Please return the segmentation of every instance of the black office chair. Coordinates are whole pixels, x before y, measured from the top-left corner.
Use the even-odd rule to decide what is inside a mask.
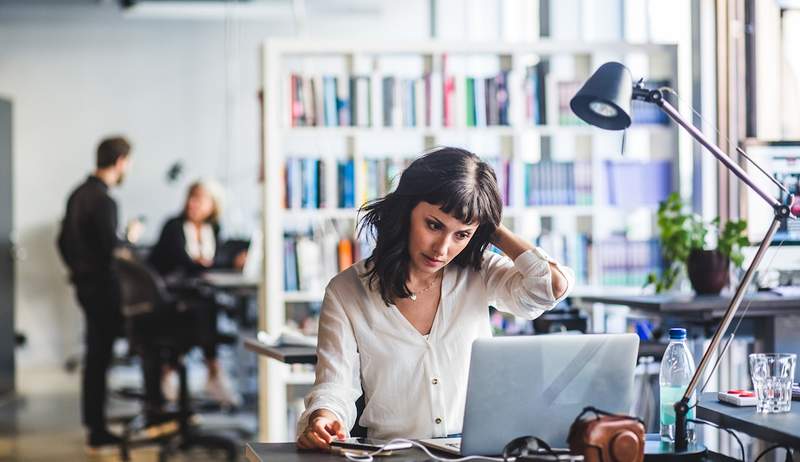
[[[134,446],[156,443],[161,445],[160,459],[165,460],[168,455],[177,450],[199,447],[224,451],[228,460],[236,460],[239,442],[227,436],[206,434],[190,424],[192,414],[184,355],[195,346],[191,327],[180,321],[181,315],[186,312],[186,305],[169,293],[163,280],[157,273],[138,261],[117,257],[116,263],[120,279],[122,300],[122,311],[125,318],[126,332],[130,350],[141,358],[146,372],[145,379],[149,386],[158,386],[160,382],[160,366],[164,360],[177,371],[179,379],[179,396],[176,412],[163,412],[158,415],[138,415],[124,421],[123,444],[121,448],[123,460],[129,460],[129,449]],[[163,436],[132,442],[131,435],[145,427],[154,417],[161,421],[177,420],[178,431]],[[123,391],[124,396],[142,399],[143,395]]]

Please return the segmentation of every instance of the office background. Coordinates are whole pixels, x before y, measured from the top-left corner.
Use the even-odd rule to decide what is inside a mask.
[[[309,2],[303,21],[295,24],[289,2],[268,2],[270,19],[250,19],[221,11],[210,19],[191,13],[150,17],[123,13],[114,2],[75,1],[59,2],[3,2],[1,13],[3,41],[0,80],[3,95],[14,102],[14,229],[20,255],[16,265],[16,323],[18,330],[35,332],[19,355],[20,364],[55,365],[80,346],[80,316],[53,244],[67,193],[88,173],[99,133],[127,133],[134,145],[132,171],[121,188],[114,192],[120,205],[120,224],[141,215],[147,218],[145,241],[154,241],[166,216],[176,213],[188,183],[198,177],[216,177],[226,187],[225,229],[231,235],[248,236],[258,223],[260,185],[258,181],[259,150],[258,93],[261,83],[259,47],[266,38],[296,36],[347,39],[378,37],[383,40],[429,40],[431,26],[430,1],[402,2]],[[622,2],[568,2],[558,4],[552,35],[563,40],[616,40],[625,27],[635,39],[672,43],[690,40],[688,1],[677,9],[654,2],[626,7],[630,24],[622,25]],[[538,36],[536,16],[527,25],[512,14],[526,2],[490,2],[436,2],[437,38],[460,40],[526,40]],[[680,15],[671,26],[654,21],[651,27],[638,21],[635,9],[646,16]],[[167,182],[167,171],[178,161],[184,166],[184,173],[176,182]],[[589,19],[608,13],[607,28]],[[579,18],[587,27],[576,27],[575,18]]]
[[[13,170],[0,174],[11,179],[13,207],[13,313],[15,330],[25,336],[25,344],[15,350],[17,391],[23,395],[33,379],[58,369],[81,352],[83,322],[54,243],[67,195],[91,170],[96,143],[103,134],[123,133],[133,141],[133,165],[124,185],[113,193],[120,205],[120,223],[145,216],[144,242],[154,242],[164,220],[178,211],[188,184],[199,177],[215,178],[225,187],[224,233],[231,238],[248,238],[261,227],[261,132],[259,91],[263,89],[262,48],[265,40],[301,38],[315,44],[335,40],[490,42],[533,42],[543,37],[562,42],[650,42],[676,45],[675,85],[680,89],[682,113],[690,114],[689,104],[702,112],[705,122],[696,120],[707,134],[715,134],[714,124],[729,139],[798,139],[800,124],[796,113],[798,62],[787,57],[798,32],[796,14],[790,9],[781,16],[782,2],[587,0],[412,0],[400,2],[381,0],[207,2],[192,10],[188,1],[171,12],[125,9],[113,0],[0,0],[0,97],[12,103]],[[749,206],[736,184],[718,170],[714,160],[699,151],[684,134],[678,134],[680,158],[674,184],[704,218],[746,215]],[[748,51],[741,36],[719,26],[744,22],[746,4],[755,9],[764,33]],[[632,233],[645,237],[653,233],[652,209],[630,219],[647,223]],[[798,250],[788,247],[779,258],[789,268],[800,260]],[[749,74],[758,85],[749,86],[743,71],[746,60],[757,64]],[[726,60],[718,61],[718,47],[727,48]]]

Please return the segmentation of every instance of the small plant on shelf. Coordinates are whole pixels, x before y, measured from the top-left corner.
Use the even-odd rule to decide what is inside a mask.
[[[701,294],[718,294],[729,282],[729,270],[731,262],[736,268],[741,268],[744,262],[743,247],[749,244],[746,234],[747,220],[730,220],[720,229],[719,217],[706,224],[699,215],[687,211],[678,193],[671,193],[666,200],[660,203],[657,216],[662,255],[665,262],[664,270],[660,275],[650,272],[645,286],[654,285],[657,293],[671,289],[685,269],[696,293]],[[706,249],[707,237],[710,230],[717,231],[717,249]]]

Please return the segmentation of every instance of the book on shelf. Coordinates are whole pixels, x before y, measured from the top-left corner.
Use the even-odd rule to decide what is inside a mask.
[[[543,125],[547,123],[546,110],[546,97],[545,86],[547,71],[549,66],[547,61],[541,61],[534,65],[527,66],[524,81],[525,113],[526,120],[528,125]]]
[[[443,105],[443,123],[445,127],[453,127],[455,120],[454,108],[455,92],[455,76],[444,76],[442,103]]]
[[[338,121],[337,84],[337,78],[333,76],[327,75],[322,78],[323,82],[323,106],[324,116],[322,125],[327,126],[338,126]]]
[[[351,117],[352,125],[358,127],[370,127],[372,118],[371,111],[372,106],[371,97],[371,88],[369,76],[360,75],[351,77],[350,82],[351,108]]]
[[[361,160],[363,177],[365,185],[362,189],[363,195],[360,199],[361,204],[384,196],[390,192],[393,191],[399,181],[400,174],[410,163],[412,159],[385,158],[377,159],[368,158]]]
[[[325,199],[324,164],[321,159],[290,157],[285,160],[284,167],[284,207],[288,209],[317,209],[323,207],[326,203]]]
[[[432,69],[417,76],[401,75],[384,75],[378,70],[370,74],[338,75],[303,75],[293,72],[289,78],[289,108],[291,127],[315,126],[336,127],[350,126],[359,127],[381,126],[386,127],[477,127],[510,125],[508,115],[510,103],[508,84],[510,70],[503,70],[491,76],[468,75],[461,68],[455,73],[448,74],[446,55],[441,62],[435,62]]]
[[[591,164],[586,161],[541,161],[541,162],[525,164],[525,192],[526,204],[530,206],[553,205],[590,205],[592,201],[591,174]]]
[[[601,277],[601,284],[611,286],[643,286],[646,282],[648,273],[653,272],[660,273],[662,262],[659,240],[655,239],[643,240],[629,240],[622,236],[613,236],[602,241],[598,247],[599,253]]]
[[[284,247],[283,257],[284,265],[284,291],[289,292],[300,291],[314,293],[321,293],[330,279],[356,262],[370,255],[374,247],[374,243],[369,239],[357,239],[353,236],[345,236],[339,237],[336,232],[316,233],[286,231],[284,235],[283,243]]]
[[[340,126],[351,126],[351,108],[350,104],[349,83],[347,77],[340,76],[335,78],[336,86],[336,108],[338,120],[338,124],[333,124]]]
[[[337,162],[337,183],[338,203],[340,208],[355,208],[355,164],[353,159],[349,159],[347,160],[341,160]]]
[[[592,266],[593,247],[591,238],[588,234],[582,233],[578,233],[573,237],[574,257],[570,263],[576,277],[577,284],[588,284],[590,280],[590,274]]]
[[[288,292],[301,291],[315,293],[321,293],[328,281],[338,272],[350,266],[354,260],[352,243],[350,239],[332,240],[319,236],[314,236],[307,233],[285,232],[284,237],[284,290]]]
[[[356,161],[352,159],[341,159],[336,162],[336,191],[337,195],[336,206],[340,208],[351,209],[368,201],[384,196],[396,187],[402,170],[410,164],[411,159],[389,158],[369,158]],[[283,204],[285,209],[318,209],[327,207],[326,162],[319,158],[301,157],[288,157],[285,161],[283,174],[284,182],[284,197]],[[359,197],[356,197],[356,191],[360,191]]]

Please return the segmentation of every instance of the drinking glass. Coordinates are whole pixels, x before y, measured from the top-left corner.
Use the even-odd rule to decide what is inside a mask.
[[[758,413],[780,413],[791,412],[791,393],[796,361],[796,354],[780,353],[759,353],[749,355],[749,360],[751,377],[757,398],[757,404],[756,409]]]

